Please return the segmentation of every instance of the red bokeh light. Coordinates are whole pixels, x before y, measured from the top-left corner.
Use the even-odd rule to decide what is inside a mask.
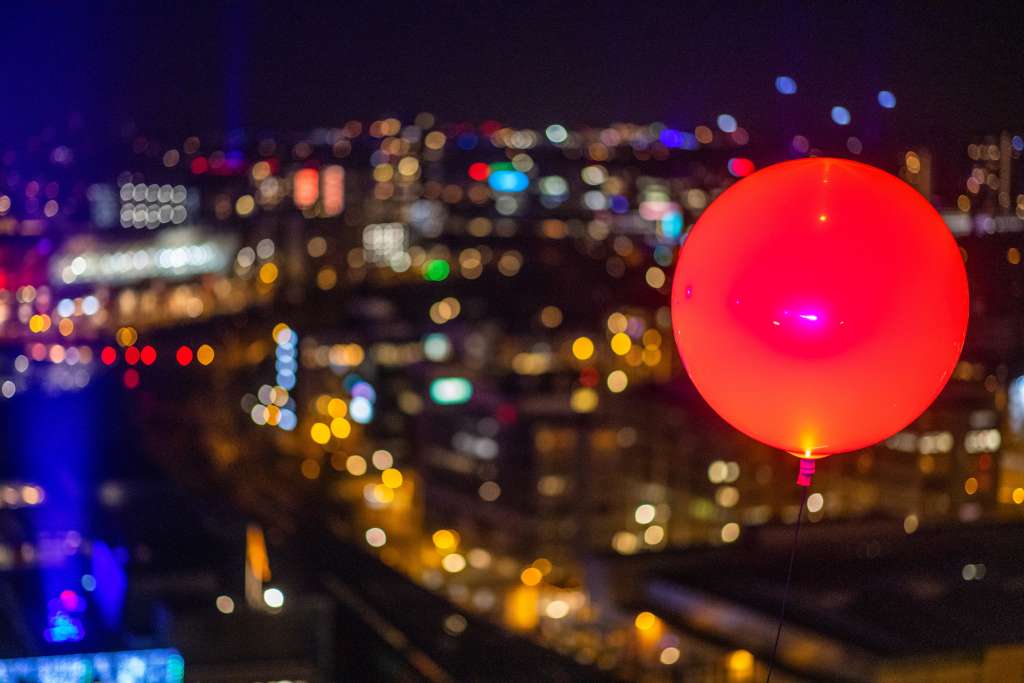
[[[138,387],[140,378],[138,371],[132,368],[130,368],[125,371],[123,378],[124,386],[129,389],[134,389]]]
[[[157,355],[156,351],[153,346],[147,345],[141,350],[140,357],[143,364],[148,365],[152,365],[156,361]]]
[[[117,356],[117,352],[112,346],[105,346],[100,353],[100,358],[103,363],[107,365],[112,365],[116,360]]]
[[[316,169],[310,168],[305,168],[296,172],[293,179],[293,201],[298,208],[309,208],[316,202],[319,195],[319,173]]]
[[[968,291],[963,261],[949,229],[928,202],[906,183],[875,168],[848,160],[813,158],[773,165],[735,184],[708,207],[681,248],[672,292],[672,313],[675,338],[689,376],[708,403],[734,427],[760,441],[789,452],[815,457],[867,447],[902,429],[925,410],[945,384],[961,352],[968,318]]]
[[[510,425],[516,422],[518,414],[515,406],[510,403],[502,403],[497,407],[496,416],[499,422],[504,425]]]
[[[485,163],[477,162],[470,165],[468,171],[468,175],[472,180],[479,181],[483,181],[487,179],[490,173],[490,167]]]
[[[59,595],[59,599],[62,605],[66,610],[74,612],[80,610],[81,606],[80,602],[81,598],[73,591],[69,589],[64,589]]]
[[[598,383],[599,377],[597,369],[593,367],[585,367],[580,372],[579,381],[582,386],[587,387],[595,387]]]
[[[193,174],[202,174],[208,171],[209,165],[208,160],[202,156],[198,156],[192,160],[190,167]]]
[[[193,352],[188,346],[182,346],[177,349],[176,356],[177,361],[182,367],[187,365],[193,360]]]
[[[135,346],[131,346],[126,348],[124,352],[124,356],[125,362],[129,365],[135,365],[139,362],[140,358],[140,352]]]
[[[729,173],[735,177],[744,177],[749,175],[755,171],[755,165],[751,160],[746,158],[733,158],[729,160],[727,165]]]
[[[489,137],[502,128],[502,124],[500,122],[492,120],[486,120],[480,124],[479,129],[481,134]]]

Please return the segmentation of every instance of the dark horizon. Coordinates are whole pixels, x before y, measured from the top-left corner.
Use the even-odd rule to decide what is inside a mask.
[[[784,3],[781,9],[735,10],[719,4],[636,13],[607,4],[550,7],[532,2],[476,8],[470,15],[456,5],[314,5],[296,8],[270,2],[228,3],[175,8],[110,3],[62,9],[60,14],[26,3],[9,10],[11,34],[2,59],[7,135],[30,134],[80,111],[92,127],[131,122],[143,129],[178,135],[212,129],[256,128],[297,129],[339,124],[341,119],[430,112],[447,121],[496,119],[517,125],[578,124],[662,120],[668,125],[691,128],[728,111],[754,132],[784,128],[823,136],[835,131],[828,110],[838,103],[850,108],[854,120],[843,132],[867,135],[878,129],[893,129],[908,144],[996,132],[1024,120],[1024,90],[1020,86],[1024,57],[1012,34],[1024,18],[1022,9],[996,5],[969,14],[950,6],[917,11],[874,4],[809,8],[799,3]],[[781,98],[772,85],[778,74],[796,78],[798,94]],[[876,93],[884,88],[897,94],[897,108],[888,112],[877,106]]]

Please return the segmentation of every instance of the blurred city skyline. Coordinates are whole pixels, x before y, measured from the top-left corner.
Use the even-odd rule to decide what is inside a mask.
[[[524,680],[759,683],[774,655],[794,522],[805,521],[774,682],[1003,683],[1024,671],[1024,570],[1015,559],[1024,508],[1024,52],[1016,47],[1021,8],[787,3],[778,6],[557,4],[304,4],[219,2],[161,6],[120,3],[9,7],[0,73],[0,679],[37,680],[45,668],[142,681]],[[955,239],[969,279],[971,316],[963,353],[942,393],[919,419],[880,443],[823,461],[807,496],[793,482],[797,461],[732,429],[698,394],[676,349],[669,295],[682,244],[720,194],[770,163],[817,156],[853,158],[899,176],[933,206]],[[892,232],[875,205],[854,227],[880,255],[893,252]]]

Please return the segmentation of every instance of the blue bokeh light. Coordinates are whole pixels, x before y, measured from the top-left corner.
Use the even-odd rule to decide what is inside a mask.
[[[519,171],[509,170],[494,170],[488,177],[488,183],[493,190],[500,192],[523,192],[528,186],[529,180],[525,173]]]
[[[733,133],[737,128],[737,121],[732,115],[726,114],[722,114],[717,117],[717,124],[720,130],[726,133]]]
[[[664,214],[660,222],[660,229],[663,237],[671,241],[675,241],[679,239],[682,233],[683,223],[682,214],[678,211],[669,211]]]
[[[896,97],[891,91],[885,90],[878,91],[877,99],[880,106],[887,109],[893,109],[896,105]]]
[[[663,144],[669,147],[677,148],[681,146],[683,141],[682,132],[671,128],[666,128],[660,132],[659,139]]]
[[[834,106],[831,111],[831,117],[834,123],[845,126],[849,124],[851,120],[851,116],[849,110],[842,106]]]
[[[478,136],[470,132],[466,132],[459,135],[456,140],[457,146],[464,151],[468,151],[476,148],[478,141]]]
[[[791,95],[797,93],[797,85],[795,80],[789,76],[778,76],[775,80],[775,88],[780,94],[787,95]]]

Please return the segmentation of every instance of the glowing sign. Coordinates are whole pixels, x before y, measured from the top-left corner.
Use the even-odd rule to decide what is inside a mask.
[[[41,683],[55,681],[96,681],[100,683],[181,683],[184,679],[184,661],[179,652],[172,649],[144,650],[0,660],[0,683]]]
[[[311,208],[317,200],[319,193],[319,188],[318,183],[319,175],[317,169],[303,169],[295,173],[293,180],[293,200],[296,206],[301,209]]]
[[[331,165],[324,169],[322,175],[322,201],[323,215],[328,217],[337,216],[343,212],[345,198],[344,185],[345,173],[343,167],[336,165]]]
[[[469,380],[459,377],[443,377],[432,381],[429,390],[430,398],[439,405],[455,405],[468,403],[473,394],[473,387]]]

